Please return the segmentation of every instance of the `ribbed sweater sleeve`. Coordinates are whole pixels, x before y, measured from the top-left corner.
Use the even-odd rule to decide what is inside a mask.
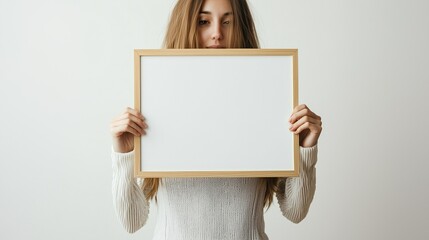
[[[316,185],[316,170],[315,166],[317,161],[317,145],[309,148],[300,148],[300,172],[298,177],[293,177],[283,178],[280,180],[279,189],[276,195],[282,214],[291,221],[295,223],[299,223],[305,218],[307,214],[314,196]]]
[[[112,158],[113,178],[112,186],[113,202],[116,213],[123,226],[129,233],[133,233],[142,227],[147,221],[149,210],[149,201],[147,201],[141,188],[142,181],[133,177],[134,152],[124,153],[117,153],[112,150],[111,157]]]

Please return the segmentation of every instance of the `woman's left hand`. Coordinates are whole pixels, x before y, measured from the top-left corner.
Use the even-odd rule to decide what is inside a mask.
[[[295,107],[289,120],[290,124],[291,124],[289,130],[295,134],[299,134],[299,141],[301,147],[311,147],[316,145],[322,130],[322,126],[321,117],[317,115],[308,108],[304,103]]]

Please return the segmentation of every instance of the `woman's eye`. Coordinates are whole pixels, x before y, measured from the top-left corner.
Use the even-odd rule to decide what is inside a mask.
[[[228,21],[224,21],[223,24],[227,24],[225,25],[230,24],[230,22],[228,19]]]
[[[199,25],[204,25],[208,23],[208,21],[206,20],[199,20]]]

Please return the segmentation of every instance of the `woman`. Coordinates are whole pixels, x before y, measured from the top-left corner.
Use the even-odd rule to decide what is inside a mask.
[[[284,216],[293,222],[298,223],[306,216],[315,192],[315,166],[317,159],[317,142],[322,129],[321,118],[304,105],[299,105],[294,109],[290,118],[290,131],[300,135],[301,171],[299,177],[289,178],[187,178],[133,179],[134,137],[147,134],[144,129],[148,127],[142,114],[134,109],[128,108],[111,123],[111,131],[113,138],[112,160],[113,164],[113,191],[114,203],[118,217],[128,232],[135,232],[143,226],[148,218],[149,200],[156,198],[158,206],[158,216],[154,239],[268,239],[264,231],[263,209],[271,204],[275,193]],[[260,48],[252,18],[246,0],[178,0],[172,13],[164,44],[166,48]]]

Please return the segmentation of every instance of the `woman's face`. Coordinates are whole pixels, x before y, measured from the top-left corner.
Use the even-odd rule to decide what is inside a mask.
[[[232,25],[233,17],[232,12],[232,8],[229,0],[204,0],[199,16],[198,25],[198,41],[200,48],[225,48],[228,37],[229,29]]]

